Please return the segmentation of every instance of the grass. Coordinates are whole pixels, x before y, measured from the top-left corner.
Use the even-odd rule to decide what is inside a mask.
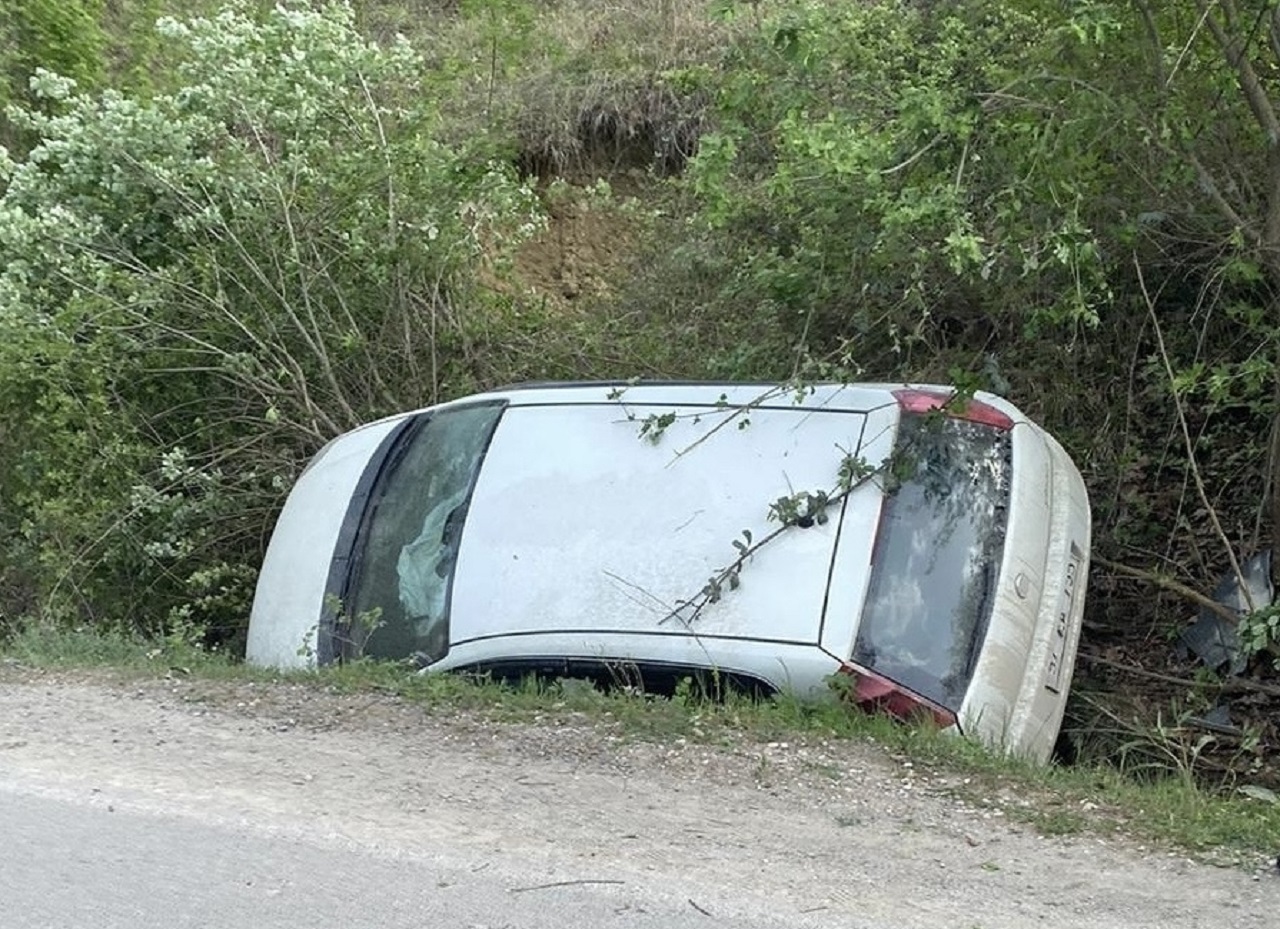
[[[603,4],[582,0],[535,3],[530,0],[488,0],[484,3],[430,3],[422,15],[408,13],[404,0],[369,0],[360,6],[362,29],[383,40],[399,32],[450,81],[444,108],[459,133],[493,135],[518,149],[515,161],[524,170],[545,177],[567,174],[612,175],[625,168],[656,169],[660,174],[680,171],[704,128],[707,93],[694,91],[704,76],[719,67],[733,36],[750,27],[746,22],[710,15],[704,0],[662,0],[646,3]]]
[[[203,680],[299,682],[340,693],[384,694],[448,715],[464,712],[497,722],[538,723],[550,717],[576,716],[631,739],[659,742],[681,739],[715,746],[823,739],[868,741],[932,778],[934,784],[970,806],[993,808],[1048,835],[1117,835],[1191,852],[1221,863],[1255,863],[1259,855],[1273,857],[1280,848],[1280,804],[1224,786],[1211,790],[1196,782],[1193,771],[1142,772],[1140,777],[1104,763],[1069,766],[1038,766],[992,752],[972,742],[852,710],[836,702],[809,703],[784,696],[764,701],[731,694],[721,701],[686,692],[670,698],[620,691],[602,692],[585,682],[566,680],[505,683],[445,674],[420,676],[392,663],[360,662],[308,672],[277,672],[247,667],[224,652],[209,652],[177,639],[154,641],[127,634],[55,630],[34,626],[11,636],[0,647],[0,671],[5,664],[32,669],[91,670],[124,680],[181,675]]]

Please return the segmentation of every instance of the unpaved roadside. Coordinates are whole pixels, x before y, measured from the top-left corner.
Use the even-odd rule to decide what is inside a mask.
[[[716,912],[766,913],[797,927],[865,925],[908,927],[1269,927],[1280,925],[1280,878],[1267,869],[1217,868],[1117,839],[1041,836],[991,811],[958,804],[937,775],[924,775],[866,745],[845,742],[722,746],[632,743],[587,720],[550,715],[539,725],[493,724],[465,715],[444,720],[388,697],[332,695],[310,687],[185,680],[118,684],[81,674],[48,674],[0,669],[0,788],[212,822],[321,843],[354,845],[394,857],[431,856],[474,870],[518,863],[524,874],[532,864],[548,883],[606,881],[686,900],[714,926]]]

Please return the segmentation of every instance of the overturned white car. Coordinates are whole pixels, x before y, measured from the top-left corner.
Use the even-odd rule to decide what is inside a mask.
[[[269,545],[253,608],[246,655],[252,663],[288,667],[361,655],[416,659],[428,670],[666,675],[712,670],[767,689],[828,693],[832,675],[846,674],[854,699],[904,716],[921,710],[944,724],[1031,758],[1048,758],[1060,727],[1080,630],[1090,546],[1090,510],[1080,474],[1056,441],[1007,402],[988,394],[963,399],[946,387],[820,384],[800,391],[751,385],[641,383],[539,385],[489,393],[386,419],[340,436],[318,454],[293,487]]]

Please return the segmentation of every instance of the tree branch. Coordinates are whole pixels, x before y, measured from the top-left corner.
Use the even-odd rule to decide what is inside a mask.
[[[1218,4],[1224,13],[1225,25],[1216,17],[1210,15],[1209,0],[1197,0],[1197,4],[1215,40],[1231,67],[1235,70],[1237,79],[1246,101],[1258,124],[1266,134],[1269,149],[1280,145],[1280,120],[1247,53],[1247,43],[1240,29],[1239,16],[1234,0],[1218,0]]]
[[[1079,657],[1091,663],[1113,668],[1120,671],[1149,679],[1182,686],[1190,689],[1206,684],[1223,693],[1255,692],[1280,697],[1280,686],[1243,678],[1234,678],[1208,682],[1184,678],[1152,671],[1138,666],[1112,660],[1087,651],[1080,651]]]
[[[1278,61],[1280,61],[1280,5],[1272,8],[1270,17],[1269,36],[1272,52]]]
[[[1233,611],[1204,594],[1181,582],[1158,571],[1130,566],[1094,555],[1092,560],[1094,564],[1123,575],[1148,582],[1156,586],[1177,594],[1184,598],[1213,613],[1234,626],[1239,620],[1239,616]]]
[[[1175,377],[1152,298],[1148,290],[1140,261],[1135,253],[1134,262],[1138,281],[1156,336],[1158,348],[1169,383],[1177,417],[1188,458],[1188,464],[1198,495],[1216,534],[1222,544],[1249,611],[1253,612],[1256,608],[1233,547],[1208,496],[1200,470],[1195,457],[1194,443],[1190,433],[1182,403],[1178,394]],[[1232,624],[1239,620],[1232,614]]]
[[[1164,65],[1164,44],[1160,36],[1154,14],[1149,3],[1144,0],[1136,0],[1135,5],[1139,11],[1149,42],[1154,67],[1157,86],[1166,90],[1170,82],[1171,76],[1167,74]],[[1182,59],[1181,55],[1174,65],[1173,72],[1176,73]],[[1198,32],[1199,26],[1193,31],[1192,38]],[[1191,47],[1189,39],[1187,47]]]

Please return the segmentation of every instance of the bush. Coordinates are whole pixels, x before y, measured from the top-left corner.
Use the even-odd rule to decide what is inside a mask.
[[[239,626],[273,508],[298,463],[332,435],[387,412],[424,405],[475,386],[483,344],[509,316],[476,282],[479,269],[493,267],[541,222],[535,197],[508,166],[493,160],[483,141],[444,143],[435,100],[449,89],[404,42],[377,47],[359,36],[346,4],[286,4],[259,15],[258,4],[237,3],[212,18],[161,21],[158,27],[178,61],[176,89],[150,97],[82,92],[66,77],[39,70],[32,85],[39,104],[14,116],[37,141],[23,161],[4,163],[0,218],[0,444],[0,509],[13,544],[0,553],[0,592],[25,590],[25,602],[0,605],[0,614],[28,610],[46,616],[160,626],[176,617]]]

